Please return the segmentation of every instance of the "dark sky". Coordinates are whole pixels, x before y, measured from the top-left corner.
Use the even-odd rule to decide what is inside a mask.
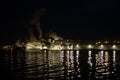
[[[50,30],[51,30],[55,32],[61,36],[67,39],[67,38],[70,39],[114,39],[118,38],[119,40],[120,36],[119,28],[120,26],[119,21],[120,15],[118,3],[116,0],[107,0],[109,1],[103,0],[92,0],[94,1],[88,0],[79,0],[79,2],[71,1],[64,1],[62,2],[58,1],[54,2],[50,1],[48,2],[44,2],[41,0],[39,2],[39,0],[35,2],[35,0],[32,1],[30,0],[26,1],[18,1],[14,2],[8,1],[10,2],[4,2],[1,11],[1,18],[2,22],[0,32],[1,37],[0,38],[4,40],[5,39],[10,39],[12,40],[23,37],[26,31],[25,29],[25,25],[29,20],[34,13],[36,9],[43,8],[44,8],[47,10],[41,18],[41,23],[44,34],[45,34]]]

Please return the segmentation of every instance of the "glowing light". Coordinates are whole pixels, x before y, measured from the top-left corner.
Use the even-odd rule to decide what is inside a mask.
[[[103,48],[105,46],[102,45],[99,47]]]
[[[114,49],[113,54],[116,54],[116,51]]]
[[[113,51],[113,63],[117,62],[116,61],[116,51]]]
[[[76,51],[77,54],[79,54],[79,51]]]
[[[30,42],[26,44],[26,50],[33,49],[42,49],[42,47],[41,43],[37,42]]]
[[[66,52],[69,53],[69,50]]]
[[[80,45],[78,44],[77,44],[74,49],[79,50],[80,49]]]
[[[60,45],[54,45],[50,47],[50,50],[62,50],[64,48]]]
[[[99,44],[97,42],[94,44]]]
[[[105,53],[103,52],[105,51],[101,51],[101,54]]]
[[[90,66],[91,68],[93,64],[92,65],[91,59],[92,59],[91,55],[91,51],[88,51],[88,63]]]
[[[92,45],[88,45],[89,50],[91,47],[92,49]]]
[[[117,48],[115,44],[114,46],[113,44],[112,49],[116,49]]]
[[[100,44],[102,42],[99,41],[98,43]]]
[[[70,49],[73,49],[73,45],[71,45]]]
[[[89,55],[91,55],[91,52],[93,51],[88,51]]]
[[[104,45],[102,43],[100,46],[100,49],[104,49]]]
[[[104,63],[107,67],[108,65],[108,59],[109,55],[107,50],[105,53],[105,63]]]
[[[48,49],[47,46],[43,46],[43,49]]]
[[[66,48],[70,50],[70,46],[66,46],[68,47]]]
[[[103,43],[107,44],[110,42],[106,41]]]
[[[79,47],[78,43],[76,46],[77,47]]]

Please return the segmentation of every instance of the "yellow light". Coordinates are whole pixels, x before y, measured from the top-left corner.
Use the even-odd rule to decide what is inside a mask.
[[[105,46],[102,45],[99,47],[103,48]]]
[[[47,46],[43,46],[43,49],[48,49]]]
[[[112,48],[115,49],[117,48],[116,45],[113,45]]]
[[[92,49],[92,45],[88,45],[89,50],[91,47]]]
[[[96,44],[98,44],[97,41]]]
[[[78,43],[76,46],[77,47],[79,47]]]

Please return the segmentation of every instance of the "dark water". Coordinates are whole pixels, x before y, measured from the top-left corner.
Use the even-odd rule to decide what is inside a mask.
[[[11,51],[13,52],[7,51],[1,51],[0,56],[0,64],[1,66],[0,71],[1,69],[0,76],[5,80],[9,79],[8,80],[12,79],[17,80],[120,80],[120,51],[26,51],[28,52],[24,51],[16,50],[18,51]]]

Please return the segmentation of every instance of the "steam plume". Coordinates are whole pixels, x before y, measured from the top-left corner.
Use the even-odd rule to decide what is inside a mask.
[[[43,15],[45,11],[45,9],[38,9],[34,12],[36,13],[34,14],[32,19],[30,21],[28,26],[29,32],[29,40],[31,41],[38,40],[42,38],[42,31],[40,21],[40,17],[43,16]]]

